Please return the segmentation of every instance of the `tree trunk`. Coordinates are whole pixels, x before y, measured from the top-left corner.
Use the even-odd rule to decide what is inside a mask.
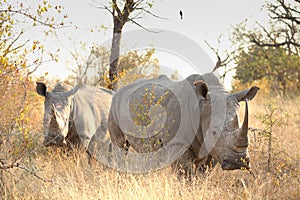
[[[114,30],[112,42],[111,52],[110,57],[110,61],[109,76],[110,82],[109,89],[114,90],[118,89],[117,88],[118,70],[118,64],[119,60],[120,48],[121,36],[122,30],[120,30],[117,32]]]
[[[118,66],[120,50],[120,45],[121,39],[122,29],[126,22],[128,21],[130,13],[134,11],[136,3],[132,0],[126,0],[124,6],[123,10],[121,11],[116,2],[116,0],[112,0],[112,5],[113,9],[112,13],[113,17],[113,21],[114,25],[113,30],[113,35],[111,51],[110,59],[110,63],[109,74],[110,82],[109,89],[115,90],[117,89],[118,73]]]
[[[284,81],[282,82],[283,92],[283,96],[286,96],[286,83],[287,85],[286,81]]]

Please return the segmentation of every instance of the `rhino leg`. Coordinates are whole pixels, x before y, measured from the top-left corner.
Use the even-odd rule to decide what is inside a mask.
[[[197,159],[196,158],[192,150],[191,149],[187,149],[183,155],[176,161],[173,164],[172,162],[172,166],[173,170],[177,172],[178,173],[178,177],[180,178],[184,177],[190,180],[193,175],[195,174],[194,165],[195,163],[193,162]]]
[[[196,172],[201,174],[205,173],[210,170],[211,170],[216,166],[216,162],[213,159],[211,155],[209,155],[204,158],[200,160],[198,160],[195,162],[196,168]]]
[[[108,127],[111,140],[112,143],[116,145],[120,148],[125,149],[123,150],[128,151],[130,146],[130,145],[123,132],[119,127],[115,121],[111,112],[109,113],[108,122]]]
[[[69,125],[70,129],[65,139],[66,141],[67,147],[70,149],[72,149],[80,147],[82,144],[81,140],[76,129],[76,125],[75,127],[74,123],[70,123]]]

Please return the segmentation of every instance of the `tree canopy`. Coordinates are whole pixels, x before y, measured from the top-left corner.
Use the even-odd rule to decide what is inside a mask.
[[[298,76],[300,60],[299,56],[296,54],[289,54],[284,48],[268,47],[261,48],[261,47],[254,45],[249,48],[247,52],[244,50],[241,51],[236,59],[236,65],[237,63],[235,79],[237,79],[244,84],[251,82],[257,81],[268,80],[269,85],[269,89],[273,90],[277,90],[280,94],[285,95],[287,91],[292,92],[297,91],[298,83]]]
[[[235,54],[236,72],[235,79],[242,84],[260,80],[266,80],[272,92],[274,90],[280,91],[280,95],[285,95],[290,91],[294,94],[296,90],[300,91],[300,71],[299,64],[300,60],[299,56],[300,40],[300,2],[297,0],[276,0],[273,2],[268,2],[265,7],[268,11],[270,20],[269,27],[258,22],[256,24],[257,26],[253,29],[247,29],[246,25],[242,23],[235,28],[232,39],[236,43],[238,47]]]
[[[134,81],[139,78],[150,78],[158,76],[160,68],[158,60],[154,57],[155,49],[148,49],[144,51],[139,51],[135,50],[127,52],[120,56],[118,67],[119,73],[120,71],[120,75],[118,78],[120,88],[121,87]],[[102,46],[96,45],[91,48],[90,53],[82,63],[78,62],[77,70],[75,70],[75,79],[79,79],[80,82],[91,85],[100,85],[104,87],[108,87],[112,82],[108,79],[109,65],[109,60],[110,50]]]

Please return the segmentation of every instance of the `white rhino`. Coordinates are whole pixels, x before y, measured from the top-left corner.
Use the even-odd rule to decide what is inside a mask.
[[[248,132],[248,106],[247,101],[254,98],[259,88],[254,86],[247,90],[233,94],[227,92],[217,77],[212,73],[202,75],[194,74],[182,81],[172,81],[163,75],[152,79],[141,79],[118,90],[113,98],[109,114],[108,127],[112,143],[128,152],[130,146],[136,151],[141,153],[157,152],[164,147],[168,153],[163,155],[174,157],[171,159],[167,158],[164,160],[172,161],[174,166],[180,166],[189,174],[193,165],[201,166],[205,168],[209,164],[212,159],[221,164],[222,169],[227,170],[239,169],[243,168],[250,169],[250,159],[247,150],[249,144],[247,132]],[[240,127],[239,118],[239,101],[246,101],[246,108],[244,122]]]
[[[104,88],[99,88],[87,86],[77,86],[71,89],[61,84],[56,85],[51,92],[48,92],[45,84],[41,82],[37,82],[36,90],[39,95],[45,97],[44,106],[44,118],[43,122],[44,136],[44,140],[43,144],[46,146],[80,146],[88,149],[92,139],[96,139],[98,140],[93,142],[100,142],[106,137],[108,137],[107,131],[108,115],[112,97],[112,92]]]

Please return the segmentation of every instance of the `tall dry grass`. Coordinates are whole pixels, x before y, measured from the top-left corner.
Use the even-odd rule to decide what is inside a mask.
[[[255,177],[251,176],[248,172],[240,170],[232,171],[223,171],[218,164],[210,173],[193,178],[191,182],[177,179],[177,175],[169,168],[146,174],[132,174],[119,172],[96,163],[89,165],[86,154],[78,150],[72,153],[63,152],[59,149],[54,149],[38,146],[37,150],[26,162],[32,171],[25,171],[15,168],[6,171],[4,175],[5,191],[1,198],[6,199],[140,199],[227,199],[300,199],[300,109],[300,97],[291,99],[276,98],[276,103],[284,112],[288,113],[287,123],[279,127],[274,126],[272,134],[273,135],[271,169],[267,172],[268,156],[267,138],[256,131],[249,131],[251,143],[249,150],[253,170]],[[259,97],[250,103],[250,127],[263,130],[262,122],[254,116],[266,112],[264,103],[269,99],[265,97]],[[45,180],[42,180],[29,173],[31,172]]]

